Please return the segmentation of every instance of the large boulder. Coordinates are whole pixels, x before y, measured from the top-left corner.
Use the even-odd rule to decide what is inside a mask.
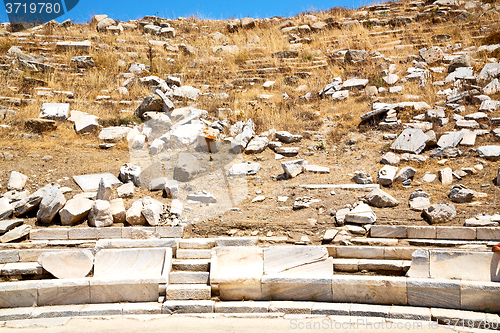
[[[105,200],[96,200],[93,205],[89,213],[88,218],[88,222],[90,226],[97,227],[105,227],[113,225],[113,219],[110,202]]]

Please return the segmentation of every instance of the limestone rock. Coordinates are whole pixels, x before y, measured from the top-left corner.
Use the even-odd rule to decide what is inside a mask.
[[[362,224],[370,224],[376,222],[376,216],[371,207],[366,204],[362,203],[358,205],[348,213],[345,216],[345,221],[348,222]]]
[[[376,189],[371,192],[365,197],[365,202],[373,206],[381,208],[384,207],[394,207],[400,204],[399,203],[394,197],[393,197],[387,193],[380,189]]]
[[[303,159],[298,159],[300,160],[297,160],[282,162],[282,167],[285,173],[289,178],[293,178],[300,174],[300,173],[304,172],[304,169],[307,162]]]
[[[246,148],[245,149],[245,153],[251,154],[254,153],[259,153],[265,150],[269,143],[269,139],[266,137],[254,137],[248,144]]]
[[[248,162],[245,162],[241,163],[232,165],[230,169],[229,170],[229,176],[246,175],[253,175],[257,173],[260,170],[261,166],[259,163]]]
[[[143,203],[142,199],[141,199],[134,202],[131,207],[127,210],[126,215],[126,222],[130,224],[131,225],[147,225],[147,222],[145,218],[142,214],[143,207]],[[172,202],[172,206],[174,205]]]
[[[389,165],[385,165],[378,173],[377,182],[381,185],[386,186],[390,186],[392,183],[398,169],[397,167]]]
[[[111,206],[109,201],[105,200],[96,200],[93,205],[89,213],[88,218],[88,225],[95,227],[107,227],[113,225],[113,217],[111,211]]]
[[[104,200],[109,201],[111,197],[112,188],[110,184],[106,182],[104,178],[101,178],[97,192],[96,199],[99,200]]]
[[[434,204],[424,209],[421,216],[431,224],[445,223],[454,219],[456,215],[456,211],[454,206],[450,204]]]
[[[141,212],[144,217],[146,221],[149,225],[154,226],[158,225],[158,224],[160,220],[160,215],[163,209],[163,204],[162,204],[158,201],[148,197],[142,199],[143,203],[143,208]]]
[[[10,177],[7,187],[8,190],[22,190],[24,187],[28,178],[27,176],[16,171],[12,171]]]
[[[373,184],[373,180],[371,176],[367,173],[363,171],[355,171],[355,175],[354,173],[353,179],[356,183],[357,184]]]
[[[444,186],[447,186],[452,184],[453,180],[453,172],[451,168],[448,167],[438,171],[438,173],[439,179]]]
[[[423,49],[419,50],[419,54],[424,60],[427,64],[432,64],[442,60],[444,58],[444,54],[441,48],[435,46],[428,49]]]
[[[87,217],[93,205],[93,201],[82,197],[77,197],[67,201],[65,205],[59,212],[61,223],[61,225],[74,225],[83,220]]]
[[[399,164],[400,160],[400,159],[397,155],[392,152],[387,152],[382,158],[380,162],[382,164],[387,164],[396,166]]]
[[[133,197],[134,193],[135,186],[134,185],[132,182],[128,182],[122,185],[117,188],[117,194],[119,198],[129,198]]]
[[[417,170],[415,168],[411,167],[404,167],[398,172],[394,180],[394,181],[399,182],[404,182],[408,180],[413,178]]]
[[[125,223],[126,221],[126,212],[124,202],[122,198],[118,198],[116,199],[112,199],[110,202],[110,207],[113,220],[114,223]]]
[[[140,106],[135,110],[134,115],[135,116],[139,118],[142,118],[144,113],[150,111],[154,111],[159,112],[163,110],[163,101],[161,97],[159,95],[155,94],[149,94],[144,100]]]
[[[462,203],[471,202],[473,199],[476,193],[475,191],[468,189],[463,185],[459,184],[461,185],[456,185],[451,188],[450,192],[448,197],[454,202],[458,203]]]
[[[51,223],[54,218],[59,211],[63,207],[66,202],[66,200],[64,196],[57,185],[47,190],[42,199],[40,203],[38,212],[37,213],[37,220],[41,222],[46,224]]]

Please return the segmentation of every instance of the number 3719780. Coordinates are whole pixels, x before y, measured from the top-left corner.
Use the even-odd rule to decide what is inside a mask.
[[[44,13],[48,14],[55,13],[59,13],[61,10],[61,5],[58,3],[38,3],[35,2],[31,3],[5,3],[7,15],[12,13],[17,14],[25,13],[26,14],[30,13],[33,14],[37,13],[41,14]]]

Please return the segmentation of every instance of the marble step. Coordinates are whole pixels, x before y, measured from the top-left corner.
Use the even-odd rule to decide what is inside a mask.
[[[376,272],[379,271],[386,271],[403,274],[409,269],[411,264],[411,260],[392,260],[370,259],[341,259],[333,258],[334,271],[347,272],[372,271]]]
[[[204,272],[208,272],[210,267],[210,260],[206,259],[174,259],[172,263],[172,270],[175,271],[187,271]]]
[[[211,249],[178,249],[176,253],[176,258],[179,259],[211,259]]]
[[[169,274],[169,284],[209,284],[209,272],[202,272],[180,271],[174,271]]]
[[[39,263],[35,262],[17,262],[15,263],[8,263],[0,266],[0,274],[6,276],[11,276],[32,275],[42,275],[45,271]]]
[[[166,300],[209,300],[211,297],[211,287],[206,284],[171,284],[167,286],[166,295]]]
[[[196,239],[181,239],[179,240],[178,249],[210,249],[216,246],[215,241],[214,239],[208,238],[198,238],[200,239],[194,238]]]

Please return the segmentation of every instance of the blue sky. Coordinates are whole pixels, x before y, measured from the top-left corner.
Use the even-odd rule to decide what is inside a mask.
[[[112,18],[124,21],[141,18],[147,15],[157,15],[161,17],[173,19],[182,16],[196,16],[202,18],[220,19],[237,18],[248,16],[258,18],[277,16],[292,16],[303,11],[313,9],[326,9],[337,6],[354,8],[375,2],[374,0],[338,0],[334,1],[318,0],[302,0],[298,1],[274,0],[255,0],[251,1],[225,0],[200,1],[194,0],[166,1],[151,1],[123,0],[119,1],[109,0],[80,0],[78,4],[68,13],[55,20],[60,22],[69,18],[85,24],[94,14],[107,14]],[[0,10],[0,20],[4,22],[8,21],[5,10]],[[16,2],[16,0],[3,0],[7,2]],[[32,0],[32,2],[43,2],[43,0]]]

